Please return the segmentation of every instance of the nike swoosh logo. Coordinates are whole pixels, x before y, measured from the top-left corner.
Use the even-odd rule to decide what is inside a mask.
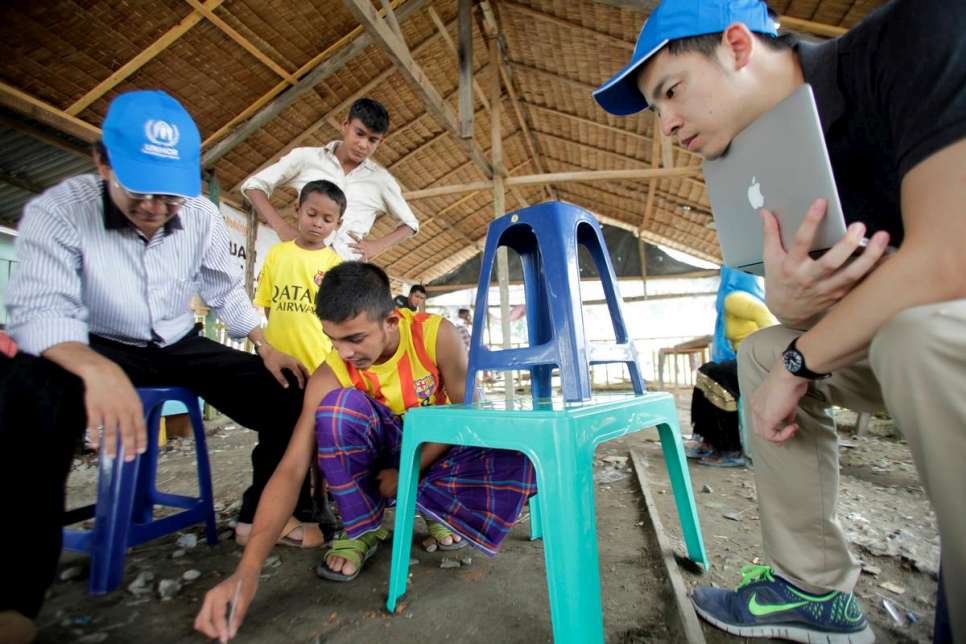
[[[758,604],[756,594],[753,594],[749,601],[748,608],[752,615],[759,617],[769,615],[775,613],[794,609],[806,605],[807,601],[794,602],[782,604]]]

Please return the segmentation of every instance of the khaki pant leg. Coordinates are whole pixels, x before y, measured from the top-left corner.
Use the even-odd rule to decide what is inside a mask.
[[[881,328],[870,346],[870,363],[882,386],[888,410],[907,439],[921,479],[936,512],[941,539],[944,577],[954,641],[966,642],[966,612],[954,608],[964,606],[962,598],[966,597],[966,299],[912,308],[901,313]]]
[[[801,428],[793,437],[781,444],[772,443],[750,432],[765,557],[779,575],[806,590],[817,593],[833,590],[851,591],[859,575],[859,565],[849,552],[847,539],[836,517],[839,476],[838,439],[832,422],[824,410],[834,404],[862,411],[877,411],[883,408],[880,391],[871,371],[865,362],[837,372],[829,379],[813,383],[802,400],[796,418]],[[750,399],[789,342],[803,332],[782,326],[775,326],[756,332],[740,344],[738,361],[741,395],[746,421],[751,422]]]

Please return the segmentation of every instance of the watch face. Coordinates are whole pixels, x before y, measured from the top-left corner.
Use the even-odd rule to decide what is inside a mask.
[[[784,366],[790,373],[797,374],[803,365],[803,360],[801,354],[796,351],[786,351],[783,355]]]

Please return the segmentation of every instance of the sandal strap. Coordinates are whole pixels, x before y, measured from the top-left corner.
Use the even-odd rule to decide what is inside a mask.
[[[438,541],[446,537],[453,537],[454,533],[450,529],[440,522],[432,521],[427,521],[427,528],[430,535],[432,537]]]
[[[357,567],[361,565],[364,555],[378,543],[385,540],[389,535],[389,530],[381,526],[379,529],[365,534],[357,539],[336,539],[331,542],[330,549],[324,554],[325,560],[333,556],[340,557],[349,561],[356,565]]]

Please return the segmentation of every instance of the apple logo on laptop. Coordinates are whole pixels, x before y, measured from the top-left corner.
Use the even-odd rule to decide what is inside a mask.
[[[764,198],[762,193],[760,184],[754,176],[752,182],[747,191],[747,195],[749,202],[752,207],[756,211],[764,206]]]

